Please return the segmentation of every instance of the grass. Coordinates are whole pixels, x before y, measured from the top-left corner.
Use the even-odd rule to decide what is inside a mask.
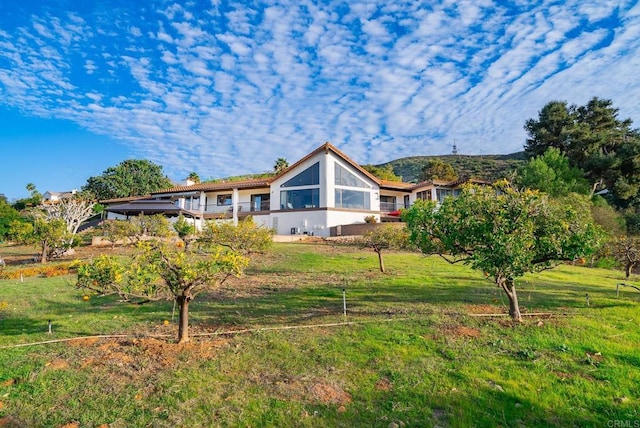
[[[518,281],[522,311],[553,313],[553,317],[532,317],[515,326],[505,318],[472,317],[476,312],[507,312],[507,301],[491,283],[464,266],[450,266],[438,258],[406,253],[389,253],[384,257],[389,273],[379,274],[376,255],[365,250],[321,244],[278,244],[274,252],[255,261],[247,275],[222,290],[200,297],[190,305],[192,332],[198,334],[190,344],[175,345],[176,324],[163,325],[173,315],[170,301],[132,307],[97,295],[84,302],[71,276],[0,281],[0,348],[0,413],[0,426],[148,426],[358,426],[387,427],[394,422],[399,426],[608,426],[609,421],[640,421],[639,305],[640,293],[626,288],[616,300],[615,283],[623,280],[620,272],[565,265]],[[128,334],[128,338],[94,339],[22,347],[6,346],[97,334]],[[231,330],[273,328],[238,334],[220,334]],[[343,288],[347,303],[347,318],[343,316]],[[293,329],[276,329],[282,326],[318,326]],[[53,334],[47,334],[47,321],[52,320]]]

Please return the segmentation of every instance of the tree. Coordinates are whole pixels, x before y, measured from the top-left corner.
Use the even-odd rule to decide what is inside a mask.
[[[26,186],[27,191],[29,191],[31,195],[30,197],[17,200],[13,205],[16,210],[20,211],[39,205],[42,201],[42,197],[41,193],[37,190],[35,185],[32,183],[28,183]]]
[[[532,189],[536,189],[555,197],[560,196],[564,196],[572,192],[583,194],[589,194],[590,188],[588,181],[585,179],[583,171],[578,168],[570,166],[568,158],[557,148],[551,146],[544,153],[529,160],[529,162],[518,169],[515,184]]]
[[[196,241],[197,237],[198,237],[196,228],[193,222],[189,222],[182,214],[178,218],[178,219],[173,225],[174,229],[185,245],[185,250],[188,250],[192,243]]]
[[[199,176],[196,172],[192,172],[188,175],[187,179],[197,184],[201,182],[201,180]]]
[[[174,235],[174,231],[169,220],[163,214],[147,215],[141,214],[128,220],[133,225],[132,230],[133,234],[129,236],[133,241],[138,241],[145,237],[166,238]]]
[[[11,237],[22,244],[34,244],[40,250],[40,262],[45,263],[51,259],[60,257],[74,245],[73,237],[68,231],[66,225],[62,219],[53,219],[49,220],[37,213],[30,213],[30,222],[27,223],[17,220],[11,223]]]
[[[423,167],[420,178],[420,181],[435,180],[450,181],[454,181],[458,179],[457,174],[452,166],[448,163],[442,160],[436,158],[429,160],[427,164]]]
[[[98,200],[144,195],[152,192],[171,187],[172,183],[162,172],[162,167],[147,160],[125,160],[116,166],[108,168],[100,175],[91,177],[87,180],[87,184],[82,189],[87,192],[91,192]]]
[[[640,236],[623,235],[613,240],[609,245],[613,255],[618,262],[621,263],[625,271],[625,277],[629,278],[634,268],[640,261]]]
[[[361,167],[366,170],[375,176],[379,179],[389,181],[398,182],[402,182],[402,177],[396,175],[391,164],[379,166],[368,164]]]
[[[530,119],[525,122],[525,129],[530,137],[526,140],[525,151],[531,156],[541,156],[548,148],[553,147],[558,149],[563,153],[567,153],[570,139],[569,136],[573,132],[574,122],[574,114],[575,106],[569,107],[566,101],[552,101],[545,105],[539,113],[538,120]]]
[[[98,258],[79,267],[77,286],[104,294],[116,293],[129,298],[137,297],[147,300],[175,299],[180,309],[178,335],[178,344],[189,341],[189,303],[201,293],[219,288],[232,276],[241,276],[249,261],[248,255],[253,253],[252,243],[262,243],[271,239],[271,230],[256,226],[251,222],[243,222],[244,226],[234,234],[226,229],[213,229],[207,242],[207,251],[191,252],[173,244],[156,240],[142,241],[138,243],[137,252],[131,263],[124,270],[118,267],[118,258],[111,256],[103,256],[109,259]],[[233,237],[238,252],[226,243],[229,237]],[[223,236],[215,236],[214,230],[225,230]],[[241,243],[236,241],[247,240]]]
[[[516,291],[515,280],[525,274],[551,268],[561,261],[574,260],[594,252],[599,244],[600,234],[590,217],[587,198],[574,194],[562,199],[552,199],[536,191],[514,189],[504,181],[495,184],[495,188],[467,185],[457,198],[448,198],[437,209],[432,201],[419,201],[403,213],[412,241],[423,252],[429,254],[435,253],[451,263],[461,262],[490,276],[498,287],[503,289],[509,300],[509,313],[514,320],[522,321]]]
[[[274,168],[274,172],[279,173],[283,171],[287,168],[289,167],[289,165],[288,161],[284,158],[280,157],[275,161]]]
[[[253,253],[261,253],[266,251],[272,246],[274,231],[270,229],[256,225],[252,217],[249,216],[235,226],[230,222],[207,222],[198,240],[201,246],[215,248],[221,246],[243,255],[247,256]]]
[[[111,247],[113,250],[119,241],[123,243],[129,238],[136,235],[137,231],[136,225],[132,222],[128,220],[121,220],[118,219],[114,220],[107,220],[102,222],[101,227],[104,239],[112,243]]]
[[[60,219],[65,223],[68,232],[72,235],[76,234],[80,225],[95,214],[94,207],[94,201],[90,199],[84,194],[76,194],[69,197],[62,198],[55,203],[40,206],[40,208],[45,212],[48,219]]]
[[[12,222],[16,221],[22,218],[20,214],[17,210],[7,203],[6,198],[4,199],[0,198],[0,242],[9,237],[11,230],[11,226]]]
[[[541,156],[549,147],[555,147],[568,157],[571,166],[582,169],[591,184],[608,190],[607,197],[618,207],[625,207],[636,204],[640,196],[640,131],[631,128],[632,123],[630,119],[618,120],[618,109],[612,106],[612,101],[594,97],[585,106],[569,105],[562,101],[554,101],[544,106],[537,119],[526,120],[525,128],[529,136],[524,150],[531,156]]]
[[[378,256],[379,266],[380,272],[385,273],[385,268],[382,254],[384,250],[393,249],[405,249],[409,247],[409,237],[407,229],[404,227],[400,228],[387,224],[375,228],[364,233],[362,237],[356,241],[359,246],[372,249]]]

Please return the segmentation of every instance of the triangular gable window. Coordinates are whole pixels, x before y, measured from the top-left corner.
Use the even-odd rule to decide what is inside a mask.
[[[297,187],[306,186],[319,185],[319,162],[313,165],[292,178],[281,185],[281,187]]]
[[[364,188],[370,187],[364,181],[360,179],[354,174],[347,170],[347,169],[336,163],[335,166],[335,185],[355,187]]]

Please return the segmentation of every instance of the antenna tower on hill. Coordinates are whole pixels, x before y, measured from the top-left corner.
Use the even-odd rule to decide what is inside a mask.
[[[457,147],[454,139],[453,149],[452,147],[452,153],[453,155],[457,155],[458,153]]]

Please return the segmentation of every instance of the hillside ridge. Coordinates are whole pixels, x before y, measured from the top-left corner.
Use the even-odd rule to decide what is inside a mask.
[[[503,155],[472,155],[458,154],[436,155],[414,156],[404,157],[377,165],[376,166],[382,167],[391,166],[395,174],[401,177],[404,182],[417,182],[424,167],[430,160],[437,159],[441,160],[450,164],[456,172],[459,178],[475,178],[493,181],[504,178],[509,178],[518,167],[525,163],[527,157],[524,151]]]

